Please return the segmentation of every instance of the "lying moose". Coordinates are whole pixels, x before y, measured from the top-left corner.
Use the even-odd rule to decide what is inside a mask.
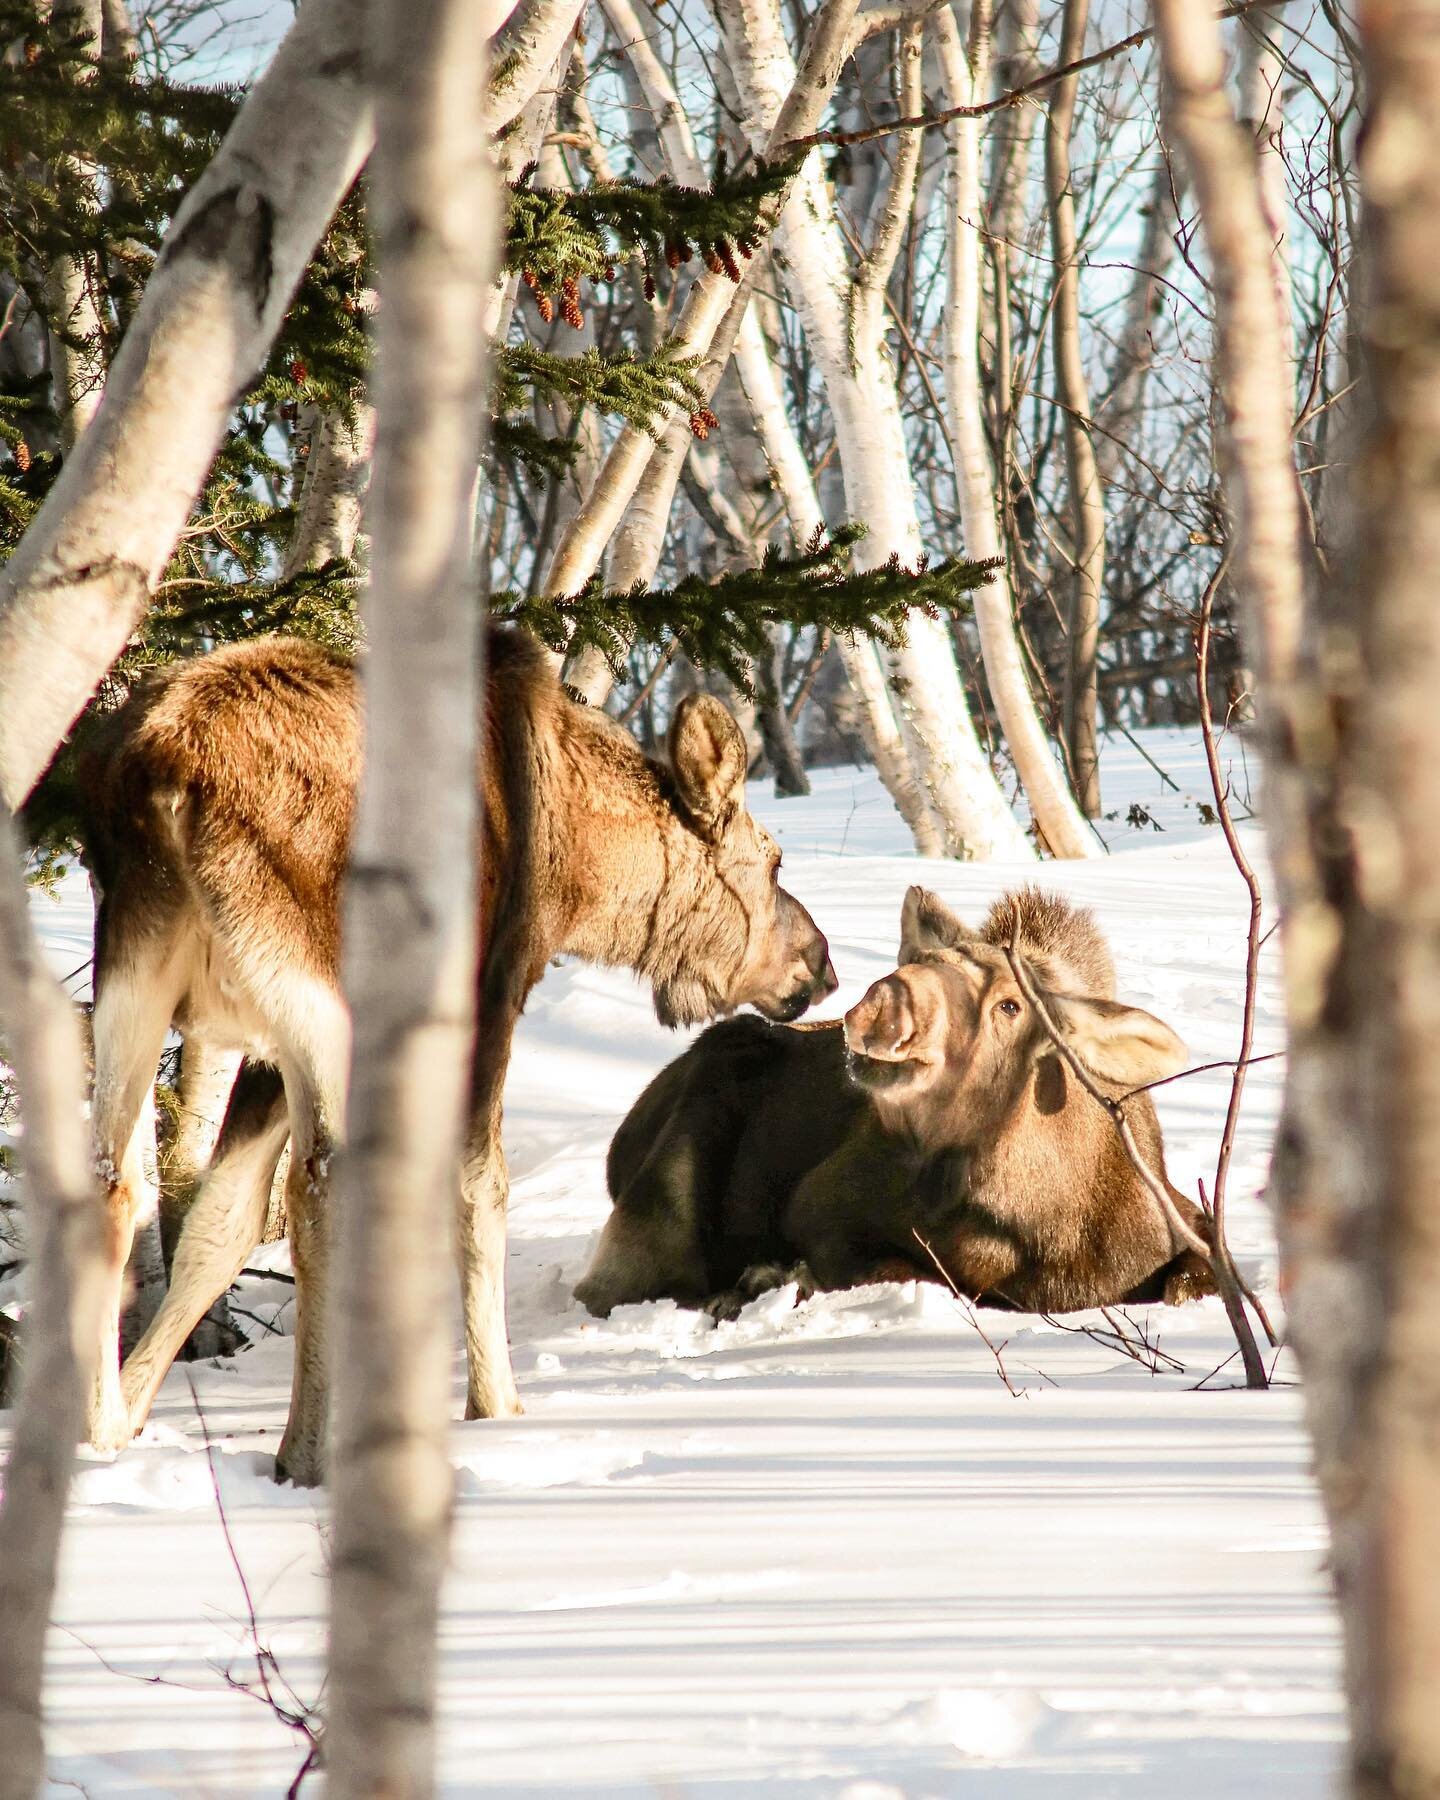
[[[1051,1017],[1105,1091],[1117,1095],[1174,1073],[1185,1061],[1184,1045],[1160,1019],[1115,1001],[1112,957],[1091,915],[1030,887],[999,899],[978,932],[963,924],[934,894],[912,886],[903,905],[899,969],[872,987],[841,1023],[776,1028],[749,1016],[714,1025],[647,1087],[614,1137],[606,1171],[614,1207],[577,1297],[600,1316],[619,1304],[666,1296],[723,1310],[796,1272],[813,1287],[841,1288],[878,1280],[943,1279],[979,1302],[1047,1312],[1153,1299],[1174,1303],[1213,1291],[1210,1269],[1180,1244],[1129,1160],[1110,1116],[1076,1081],[1016,980],[1005,951],[1012,941]],[[1136,1094],[1126,1106],[1139,1145],[1155,1168],[1163,1169],[1162,1135],[1149,1095]],[[1204,1237],[1209,1228],[1200,1209],[1171,1187],[1176,1209]]]

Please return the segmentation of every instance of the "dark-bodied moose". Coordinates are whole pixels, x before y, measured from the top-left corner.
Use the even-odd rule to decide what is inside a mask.
[[[595,1313],[659,1295],[724,1310],[793,1272],[821,1289],[898,1279],[944,1280],[977,1301],[1048,1313],[1145,1299],[1178,1302],[1213,1290],[1208,1264],[1180,1243],[1128,1156],[1110,1115],[1075,1079],[1015,976],[1006,949],[1013,949],[1051,1018],[1105,1092],[1117,1096],[1175,1073],[1185,1062],[1184,1044],[1159,1018],[1117,1002],[1111,953],[1090,914],[1030,887],[999,899],[978,931],[964,924],[934,894],[912,886],[903,905],[899,968],[875,984],[840,1022],[775,1029],[751,1017],[715,1025],[649,1084],[613,1139],[606,1172],[614,1205],[577,1296]],[[1161,1131],[1149,1094],[1133,1094],[1126,1107],[1138,1143],[1153,1167],[1164,1169]],[[1172,1187],[1175,1208],[1204,1238],[1209,1230],[1201,1210]]]
[[[339,984],[340,898],[361,755],[357,683],[351,664],[297,640],[272,638],[229,647],[160,672],[110,720],[86,770],[89,859],[97,890],[94,1131],[109,1204],[109,1312],[88,1429],[95,1444],[119,1447],[144,1423],[159,1385],[190,1330],[235,1278],[260,1236],[271,1180],[288,1135],[293,1145],[286,1197],[298,1303],[293,1394],[276,1473],[307,1485],[322,1479],[327,1411],[328,1163],[341,1134],[350,1027]],[[690,696],[675,710],[665,761],[647,758],[622,728],[567,699],[537,645],[514,630],[489,633],[482,790],[480,1020],[467,1155],[457,1174],[470,1418],[517,1412],[504,1317],[506,1175],[500,1140],[501,1096],[515,1025],[529,992],[558,953],[633,969],[650,981],[663,1023],[700,1023],[748,1004],[775,1021],[793,1020],[836,987],[826,942],[806,910],[778,884],[779,848],[745,810],[746,745],[734,719],[712,696]],[[137,1224],[157,1201],[143,1151],[145,1102],[171,1025],[212,1045],[230,1044],[274,1070],[242,1078],[211,1169],[185,1220],[160,1308],[120,1371],[117,1345],[124,1271]]]

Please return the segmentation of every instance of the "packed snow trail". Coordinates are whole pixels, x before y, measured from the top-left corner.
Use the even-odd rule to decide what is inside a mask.
[[[1325,1795],[1340,1769],[1343,1724],[1323,1534],[1288,1356],[1269,1394],[1242,1391],[1220,1303],[1131,1312],[1161,1353],[1157,1374],[1082,1329],[1105,1321],[980,1314],[990,1345],[945,1290],[880,1286],[796,1304],[793,1288],[764,1296],[727,1325],[661,1302],[593,1321],[570,1297],[607,1210],[602,1167],[610,1132],[652,1072],[680,1050],[630,976],[568,964],[547,974],[522,1024],[506,1097],[511,1168],[511,1328],[526,1417],[453,1426],[458,1509],[443,1628],[442,1781],[448,1795],[997,1796],[998,1800]],[[249,1275],[238,1298],[255,1345],[239,1357],[187,1370],[215,1444],[213,1474],[185,1369],[172,1372],[143,1438],[115,1461],[86,1458],[75,1487],[48,1677],[52,1794],[281,1795],[308,1749],[260,1696],[248,1610],[219,1516],[222,1504],[282,1709],[315,1702],[323,1676],[325,1501],[268,1480],[289,1398],[291,1286]],[[785,881],[827,931],[842,988],[825,1013],[837,1015],[894,965],[901,895],[918,878],[972,919],[1016,876],[1039,880],[1093,906],[1117,956],[1120,995],[1173,1023],[1199,1064],[1235,1055],[1241,1014],[1246,896],[1213,825],[1199,747],[1183,734],[1149,732],[1142,741],[1178,792],[1122,739],[1105,751],[1108,860],[1028,869],[917,862],[885,794],[868,771],[822,771],[808,801],[751,800],[785,849]],[[1233,1248],[1274,1307],[1274,1237],[1259,1200],[1284,1063],[1253,1068],[1231,1178]],[[1190,1193],[1212,1177],[1229,1076],[1219,1069],[1158,1090],[1172,1179]],[[89,903],[78,880],[35,908],[59,972],[72,975],[88,954]],[[1256,1054],[1280,1048],[1281,1012],[1273,939],[1264,963]],[[284,1274],[279,1245],[251,1262]],[[456,1412],[464,1397],[457,1328]]]

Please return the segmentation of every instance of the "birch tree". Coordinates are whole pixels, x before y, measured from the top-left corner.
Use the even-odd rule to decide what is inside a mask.
[[[0,1698],[0,1800],[32,1800],[44,1787],[45,1763],[41,1708],[45,1642],[54,1593],[65,1506],[100,1331],[105,1261],[103,1212],[84,1117],[84,1063],[79,1025],[73,1007],[47,970],[30,922],[17,833],[0,807],[0,1018],[26,1118],[21,1146],[31,1300],[22,1342],[22,1378],[0,1504]]]
[[[62,448],[69,455],[98,407],[104,375],[101,323],[90,269],[83,257],[61,256],[49,271],[46,286],[51,317],[50,340],[51,365]],[[57,0],[52,15],[57,26],[68,33],[80,49],[79,79],[85,80],[101,58],[104,29],[100,0]],[[93,190],[93,178],[86,184]]]
[[[901,134],[892,179],[872,240],[852,266],[821,171],[813,154],[804,166],[777,228],[778,265],[822,375],[835,426],[849,516],[868,528],[858,553],[870,567],[894,554],[913,566],[922,549],[909,456],[886,336],[885,291],[907,220],[920,153],[915,133]],[[943,830],[948,854],[1029,859],[1034,852],[1013,818],[980,748],[948,638],[938,622],[912,615],[906,647],[885,654],[889,684],[913,769]],[[715,0],[714,9],[753,145],[764,140],[793,80],[794,67],[775,0]],[[905,27],[900,64],[902,112],[920,111],[920,43],[914,26]]]
[[[1367,210],[1367,416],[1354,477],[1354,536],[1307,612],[1289,418],[1284,329],[1276,303],[1270,232],[1249,140],[1231,114],[1216,23],[1179,0],[1156,0],[1172,130],[1190,162],[1214,269],[1219,360],[1229,419],[1232,497],[1239,515],[1239,582],[1261,658],[1260,715],[1269,742],[1266,819],[1283,909],[1290,1066],[1274,1174],[1290,1297],[1345,1634],[1353,1793],[1417,1797],[1440,1789],[1440,1720],[1433,1701],[1440,1670],[1440,1543],[1432,1526],[1440,1500],[1433,1397],[1437,1352],[1434,1287],[1440,1268],[1434,1194],[1440,1176],[1440,975],[1434,922],[1440,911],[1440,844],[1435,831],[1440,763],[1440,630],[1429,572],[1440,544],[1440,243],[1440,178],[1425,148],[1440,127],[1440,16],[1431,8],[1374,11],[1362,32],[1371,115],[1360,171]]]
[[[1054,292],[1051,316],[1056,380],[1063,416],[1072,552],[1074,563],[1068,619],[1068,657],[1064,694],[1065,729],[1076,790],[1083,813],[1097,818],[1101,807],[1097,740],[1098,654],[1105,551],[1105,500],[1090,434],[1090,404],[1080,336],[1079,263],[1071,163],[1071,140],[1079,81],[1078,72],[1056,82],[1052,88],[1045,133],[1046,188],[1050,215]],[[1065,0],[1058,53],[1059,66],[1069,66],[1083,55],[1090,0]]]
[[[312,250],[369,149],[371,117],[358,71],[361,0],[310,0],[247,99],[210,167],[184,200],[109,374],[103,401],[0,580],[0,798],[12,806],[24,799],[100,679],[137,626],[221,441],[234,395],[260,366]]]
[[[213,161],[183,201],[108,375],[102,402],[15,554],[0,573],[0,798],[12,806],[24,799],[100,680],[138,625],[221,441],[235,395],[262,365],[311,253],[371,148],[371,113],[360,71],[362,0],[307,0],[266,71],[250,91]],[[500,35],[495,60],[507,75],[491,113],[492,130],[506,125],[531,101],[550,68],[542,59],[572,31],[580,0],[524,0]]]
[[[967,554],[977,559],[1003,559],[981,384],[980,355],[981,280],[980,121],[961,117],[947,126],[947,294],[944,341],[946,390]],[[973,600],[988,685],[1039,832],[1054,855],[1077,858],[1095,854],[1100,847],[1079,813],[1047,740],[1028,687],[1013,621],[1014,603],[1008,568],[1003,566]],[[970,106],[982,97],[988,66],[988,10],[984,0],[974,0],[967,52],[950,9],[942,9],[935,22],[947,107]]]
[[[493,268],[499,210],[482,109],[485,35],[466,0],[376,0],[369,46],[380,124],[370,190],[380,269],[372,571],[364,612],[370,648],[363,671],[366,754],[346,888],[343,975],[354,1028],[347,1139],[337,1174],[338,1265],[335,1374],[334,1535],[327,1772],[335,1796],[424,1796],[432,1791],[437,1619],[453,1492],[447,1448],[451,1357],[449,1288],[455,1177],[468,1102],[476,985],[477,637],[469,575],[474,464],[487,409],[487,344],[480,322]]]
[[[740,318],[733,349],[737,373],[796,547],[802,549],[825,524],[812,473],[788,418],[785,400],[754,304]],[[887,789],[896,800],[921,854],[940,855],[942,839],[930,808],[913,776],[873,643],[841,637],[837,649],[854,693],[866,746]],[[679,183],[702,186],[706,175],[682,101],[656,48],[648,25],[629,0],[602,0],[606,17],[635,74],[638,87],[653,117],[668,175]],[[654,578],[666,519],[658,516],[656,487],[667,482],[671,495],[675,486],[667,468],[653,487],[649,470],[635,498],[644,505],[649,531],[641,540],[633,519],[626,518],[627,540],[636,550],[621,569],[612,563],[610,577],[612,587]],[[609,668],[597,653],[571,675],[593,705],[602,700],[609,687]],[[689,434],[676,438],[674,425],[663,449],[666,458],[678,458],[689,451]]]

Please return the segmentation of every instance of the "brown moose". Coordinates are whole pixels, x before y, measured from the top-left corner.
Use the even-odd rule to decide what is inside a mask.
[[[1181,1300],[1212,1290],[1209,1267],[1180,1244],[1129,1160],[1110,1116],[1076,1082],[1017,982],[1005,952],[1013,937],[1032,983],[1063,1034],[1106,1091],[1115,1095],[1176,1072],[1185,1047],[1161,1020],[1115,1001],[1113,960],[1093,918],[1059,898],[1028,888],[1001,898],[978,931],[964,925],[935,895],[913,886],[904,900],[899,969],[874,985],[841,1023],[774,1029],[752,1018],[715,1025],[650,1084],[614,1136],[606,1169],[614,1206],[577,1297],[599,1315],[623,1303],[664,1296],[724,1309],[797,1271],[811,1285],[835,1289],[880,1279],[947,1279],[973,1299],[1029,1310],[1065,1311],[1129,1300]],[[1160,1128],[1149,1095],[1137,1094],[1126,1106],[1138,1143],[1156,1169],[1164,1169]],[[1201,1211],[1171,1187],[1176,1209],[1204,1236]]]
[[[298,1301],[293,1394],[276,1473],[307,1485],[322,1478],[326,1415],[327,1172],[341,1130],[349,1031],[338,979],[341,890],[360,756],[357,685],[351,665],[302,642],[275,638],[227,648],[161,672],[111,720],[86,769],[89,855],[97,889],[94,1130],[111,1218],[109,1316],[89,1428],[95,1443],[119,1447],[142,1425],[161,1381],[192,1327],[233,1280],[259,1238],[270,1182],[288,1133],[293,1143],[286,1195]],[[774,1020],[791,1020],[836,987],[825,940],[804,908],[778,885],[779,848],[744,810],[745,741],[723,705],[703,694],[681,702],[670,729],[667,763],[647,758],[621,728],[566,698],[537,647],[518,632],[489,633],[482,787],[480,1023],[467,1154],[457,1177],[468,1371],[467,1417],[505,1416],[518,1410],[504,1321],[506,1175],[500,1141],[502,1088],[516,1022],[529,992],[559,952],[633,969],[650,981],[663,1023],[697,1023],[750,1003]],[[251,1069],[238,1085],[214,1163],[179,1236],[168,1292],[121,1374],[116,1347],[123,1277],[137,1218],[154,1207],[141,1123],[166,1034],[172,1025],[212,1047],[228,1043],[279,1072]]]

